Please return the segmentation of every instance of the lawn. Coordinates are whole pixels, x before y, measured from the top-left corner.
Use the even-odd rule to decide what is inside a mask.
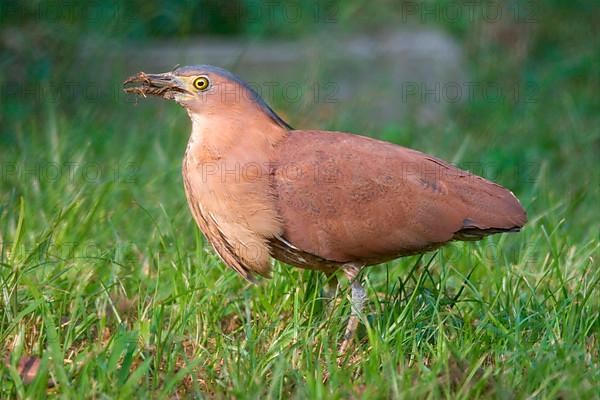
[[[531,36],[525,56],[502,41],[481,45],[478,31],[461,28],[452,33],[463,43],[475,81],[534,84],[534,101],[471,101],[454,105],[445,123],[426,129],[413,121],[389,125],[380,132],[364,132],[365,122],[349,113],[312,122],[323,127],[368,134],[437,155],[461,166],[479,165],[473,172],[486,175],[513,190],[528,211],[529,221],[521,233],[492,236],[480,242],[454,243],[437,252],[398,260],[365,270],[364,276],[369,300],[353,351],[338,363],[337,350],[350,309],[345,280],[333,303],[323,297],[324,276],[276,263],[272,279],[250,285],[221,263],[194,224],[186,204],[179,167],[190,127],[186,113],[171,103],[153,101],[136,104],[120,102],[85,103],[45,102],[31,106],[3,99],[0,141],[0,358],[0,398],[64,397],[69,398],[443,398],[600,398],[600,102],[600,55],[591,18],[599,9],[576,3],[549,2]],[[298,124],[293,105],[280,100],[272,105]],[[32,362],[31,379],[24,379],[22,361]]]

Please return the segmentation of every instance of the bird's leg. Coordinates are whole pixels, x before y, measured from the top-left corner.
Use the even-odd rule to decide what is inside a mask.
[[[358,275],[362,266],[351,264],[344,267],[344,273],[351,283],[351,315],[349,319],[339,351],[340,355],[345,355],[355,335],[359,322],[359,317],[364,307],[367,297],[366,292],[358,279]]]

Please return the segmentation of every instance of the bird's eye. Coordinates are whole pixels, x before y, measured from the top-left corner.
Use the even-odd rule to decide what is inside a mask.
[[[209,85],[209,81],[207,77],[202,76],[195,79],[193,83],[194,88],[195,88],[202,91],[207,89]]]

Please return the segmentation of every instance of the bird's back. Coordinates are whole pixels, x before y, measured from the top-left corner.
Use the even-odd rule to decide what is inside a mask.
[[[526,221],[526,215],[519,202],[510,191],[492,182],[456,168],[443,161],[420,152],[370,138],[339,132],[309,131],[291,131],[287,139],[281,142],[276,151],[274,162],[275,168],[273,180],[277,195],[277,207],[283,221],[284,239],[298,250],[335,262],[360,262],[368,265],[436,248],[452,239],[465,240],[477,239],[492,233],[518,230]]]

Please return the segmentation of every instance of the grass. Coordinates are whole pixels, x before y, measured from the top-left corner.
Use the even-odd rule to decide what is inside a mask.
[[[334,305],[322,298],[323,276],[277,264],[272,278],[252,287],[226,268],[210,250],[187,211],[179,169],[189,127],[184,112],[167,103],[81,105],[48,104],[20,118],[5,119],[0,151],[2,174],[0,198],[0,349],[6,365],[0,367],[0,398],[76,397],[97,398],[153,397],[320,398],[478,398],[599,398],[600,389],[600,229],[598,225],[600,194],[597,155],[599,150],[598,55],[593,50],[574,48],[568,40],[569,58],[561,57],[560,46],[548,53],[538,50],[522,64],[498,67],[505,50],[469,48],[477,79],[500,81],[515,76],[539,85],[539,102],[527,104],[475,102],[456,107],[445,126],[423,131],[409,123],[384,129],[380,136],[463,164],[472,161],[497,165],[503,173],[495,179],[513,189],[528,211],[530,220],[522,233],[491,237],[478,243],[453,243],[437,253],[402,259],[364,271],[369,302],[353,353],[338,366],[335,353],[350,309],[344,286]],[[39,369],[32,383],[23,383],[18,364],[20,359],[39,356]],[[321,121],[323,126],[361,131],[361,120],[342,113],[335,120]],[[278,104],[292,117],[294,106]]]

